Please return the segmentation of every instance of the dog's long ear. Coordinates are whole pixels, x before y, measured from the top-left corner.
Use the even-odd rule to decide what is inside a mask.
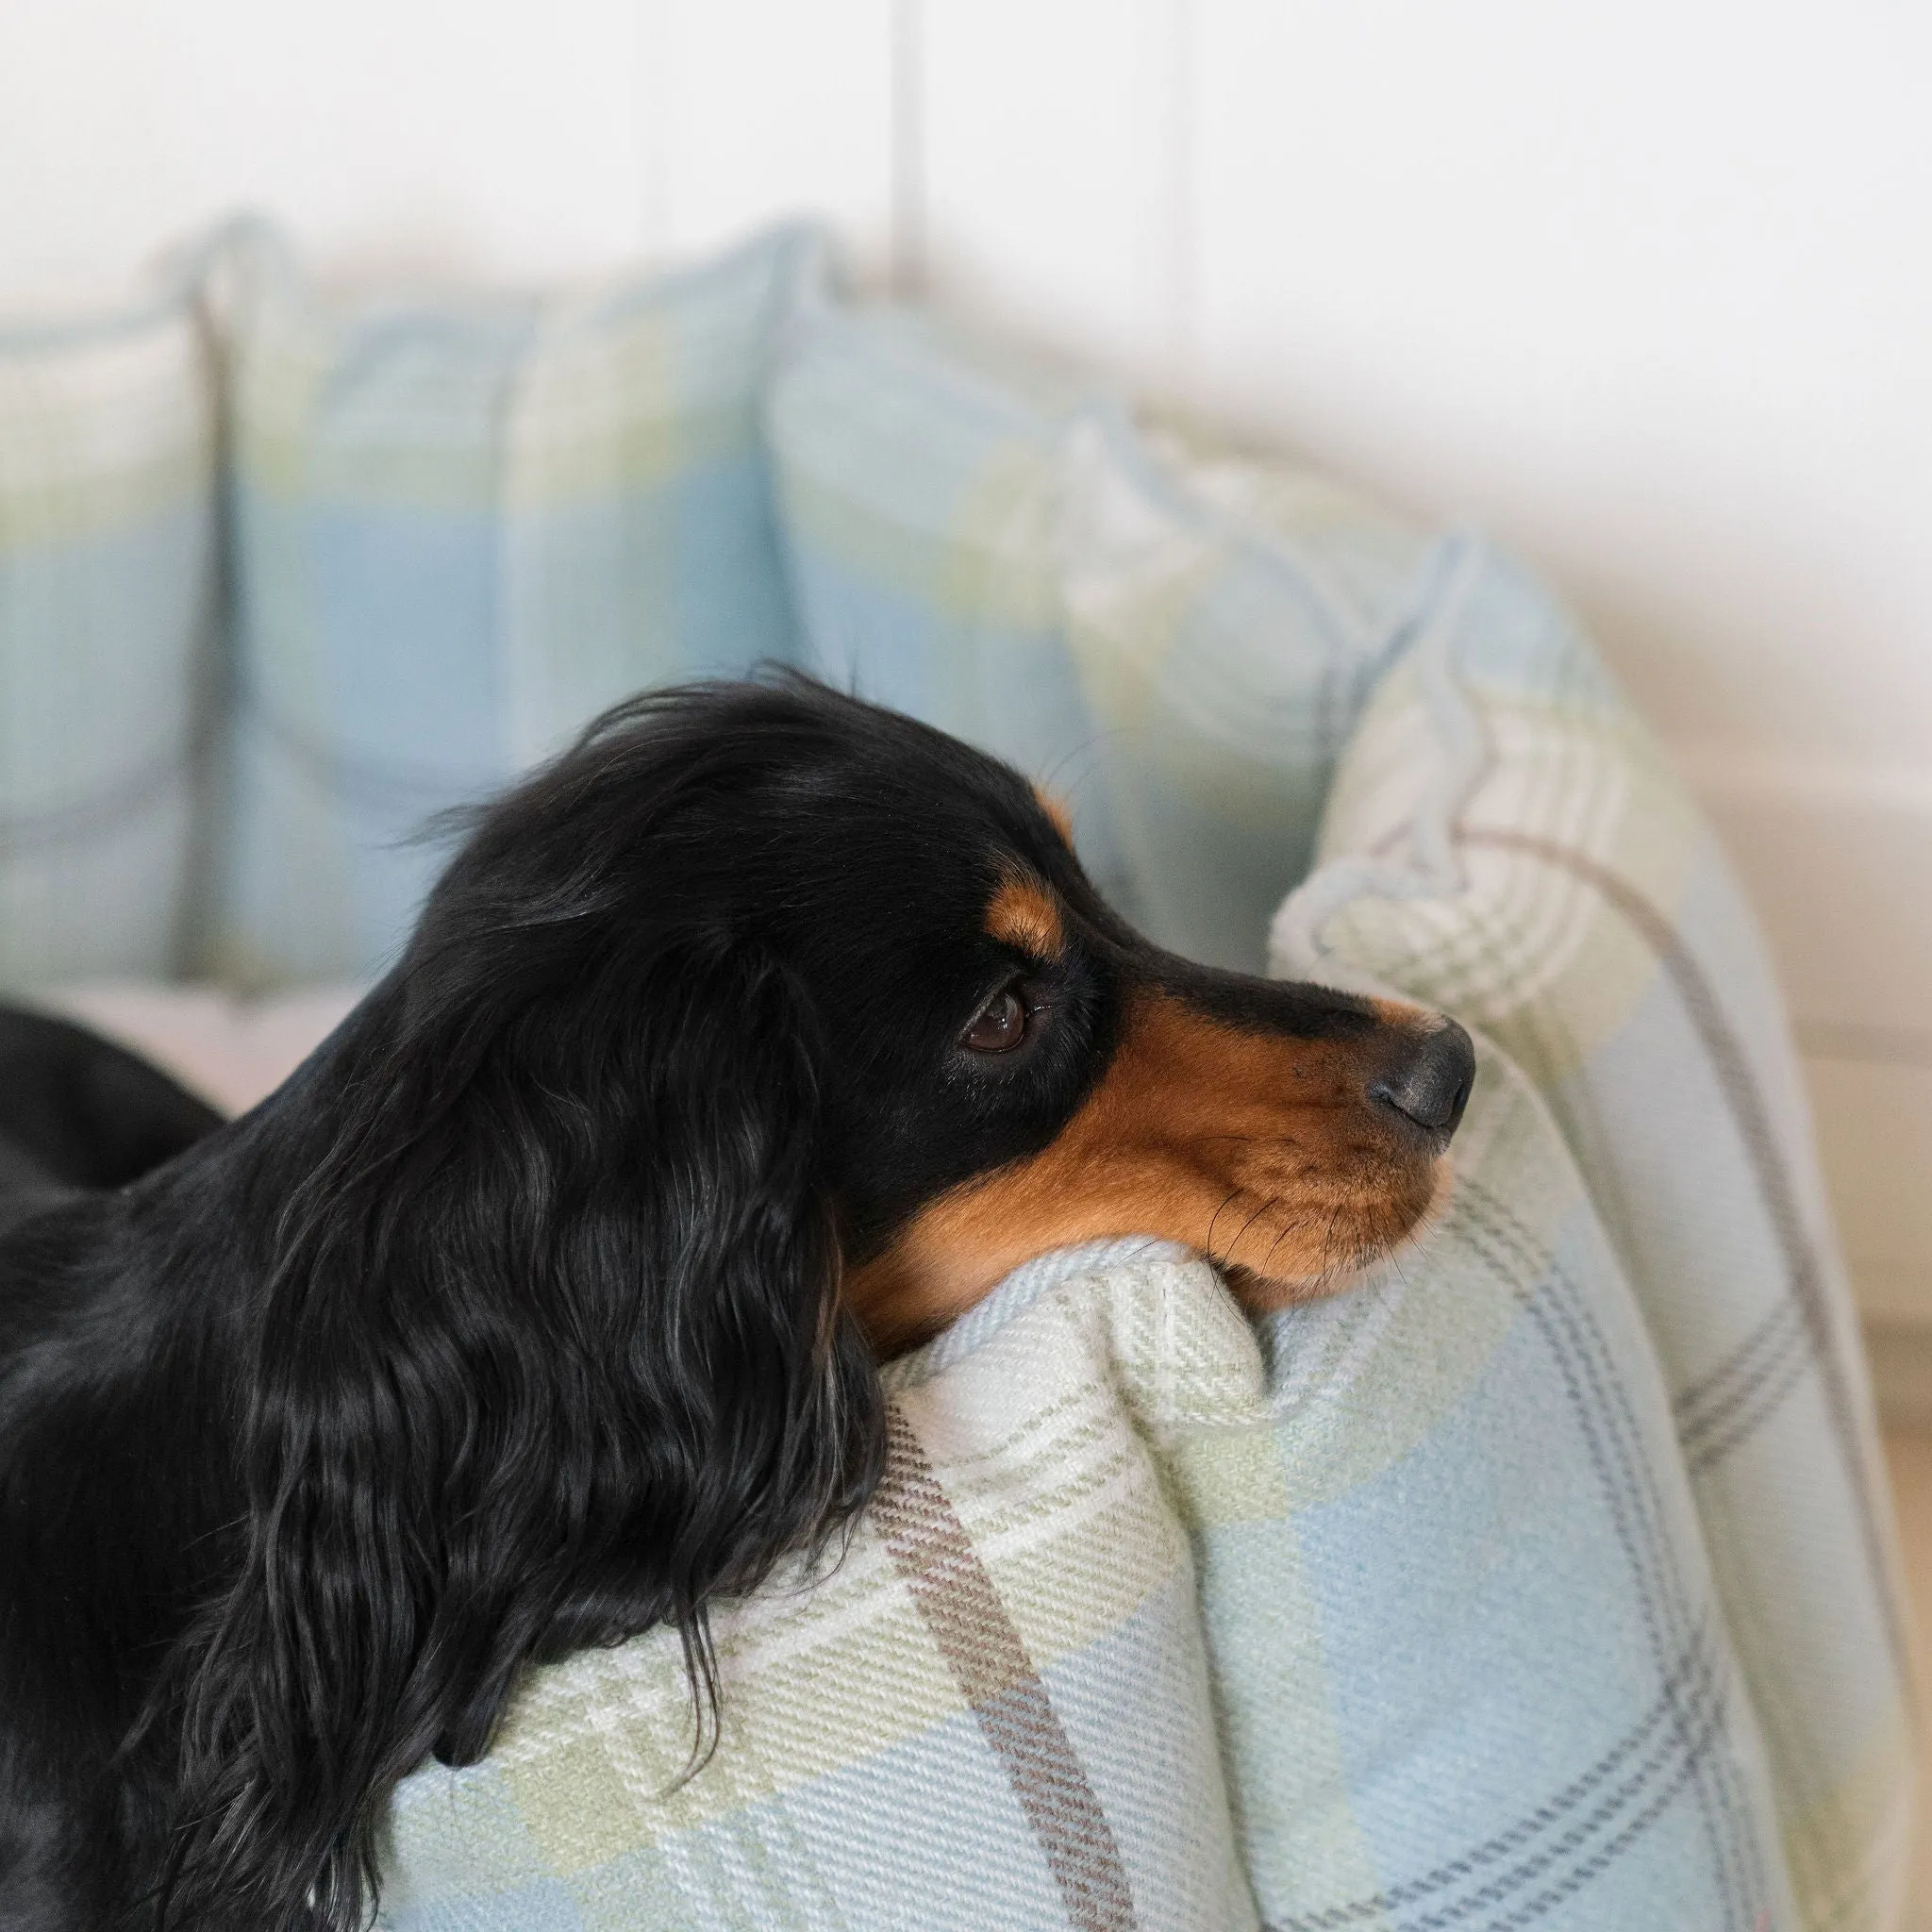
[[[868,1496],[881,1464],[882,1409],[872,1356],[839,1302],[838,1235],[824,1180],[821,1091],[811,1014],[778,965],[717,943],[625,958],[529,959],[531,941],[502,933],[460,967],[418,959],[375,995],[336,1058],[304,1076],[341,1093],[316,1162],[288,1205],[264,1319],[249,1423],[251,1515],[242,1580],[193,1632],[173,1678],[185,1738],[186,1792],[163,1923],[198,1931],[360,1925],[374,1884],[374,1834],[391,1787],[431,1753],[460,1763],[484,1752],[522,1665],[670,1622],[683,1634],[696,1693],[710,1690],[707,1602],[755,1586],[781,1555],[831,1534]]]

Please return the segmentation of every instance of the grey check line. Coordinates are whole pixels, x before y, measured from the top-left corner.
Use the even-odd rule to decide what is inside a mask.
[[[1509,1242],[1527,1262],[1538,1253],[1536,1239],[1508,1202],[1473,1178],[1464,1183],[1469,1193],[1487,1208],[1488,1219],[1477,1222],[1494,1238]],[[1594,1313],[1565,1270],[1552,1258],[1547,1265],[1550,1274],[1570,1296],[1574,1319],[1593,1336],[1597,1352],[1607,1360],[1609,1350]],[[1743,1832],[1749,1851],[1740,1851],[1747,1891],[1753,1889],[1748,1874],[1756,1870],[1763,1852],[1749,1808],[1740,1809],[1727,1794],[1724,1808],[1733,1824]],[[1629,1406],[1628,1390],[1612,1371],[1607,1383],[1628,1437],[1641,1443],[1642,1433]],[[1648,1496],[1651,1520],[1659,1523],[1665,1513],[1649,1462],[1640,1452],[1632,1461]],[[1674,1574],[1668,1588],[1669,1602],[1681,1609],[1685,1603],[1683,1579]],[[1653,1531],[1652,1548],[1669,1552],[1670,1541]]]
[[[1533,834],[1504,831],[1478,832],[1457,827],[1462,841],[1526,853],[1588,883],[1623,916],[1650,948],[1675,991],[1711,1066],[1754,1174],[1759,1196],[1786,1261],[1790,1296],[1796,1302],[1817,1367],[1827,1416],[1848,1483],[1858,1504],[1856,1512],[1870,1578],[1886,1627],[1894,1674],[1908,1705],[1914,1702],[1913,1671],[1890,1583],[1890,1571],[1864,1456],[1856,1401],[1834,1342],[1815,1252],[1802,1218],[1771,1116],[1743,1049],[1701,966],[1671,923],[1634,886],[1590,856]]]
[[[1523,1296],[1523,1307],[1539,1327],[1565,1383],[1584,1441],[1610,1507],[1617,1536],[1640,1595],[1654,1666],[1660,1681],[1668,1681],[1667,1658],[1698,1622],[1669,1553],[1662,1508],[1641,1448],[1642,1437],[1621,1380],[1593,1357],[1609,1357],[1608,1347],[1587,1302],[1566,1271],[1552,1257],[1538,1262],[1534,1241],[1511,1209],[1479,1183],[1465,1180],[1465,1192],[1490,1210],[1486,1220],[1471,1206],[1472,1243],[1482,1254],[1482,1236],[1515,1252],[1520,1267],[1533,1266],[1533,1278],[1547,1278],[1561,1293],[1538,1289]],[[1753,1877],[1760,1849],[1731,1781],[1718,1766],[1715,1790],[1699,1774],[1694,1788],[1720,1893],[1730,1907],[1756,1889]],[[1514,1279],[1492,1253],[1490,1264]],[[1685,1735],[1686,1720],[1678,1713],[1679,1735]]]
[[[0,817],[0,857],[14,857],[72,846],[120,829],[125,822],[159,801],[192,774],[206,757],[208,733],[197,731],[184,744],[155,758],[128,777],[87,798],[43,811]]]
[[[1780,1344],[1738,1381],[1720,1405],[1679,1434],[1690,1466],[1700,1469],[1711,1466],[1754,1431],[1776,1407],[1775,1399],[1767,1404],[1762,1393],[1769,1384],[1780,1399],[1796,1382],[1790,1367],[1795,1358],[1799,1368],[1817,1366],[1815,1354],[1804,1345],[1807,1339],[1802,1322],[1793,1324]],[[1726,1446],[1713,1453],[1708,1440],[1714,1436]],[[1750,1420],[1740,1432],[1737,1423],[1740,1410]]]
[[[1424,1875],[1355,1901],[1272,1924],[1270,1932],[1338,1932],[1338,1928],[1410,1905],[1527,1847],[1601,1788],[1632,1756],[1644,1748],[1657,1729],[1671,1716],[1678,1692],[1687,1685],[1692,1687],[1691,1708],[1720,1696],[1708,1625],[1696,1633],[1674,1666],[1672,1677],[1641,1721],[1586,1772],[1516,1824]],[[1674,1738],[1646,1757],[1611,1801],[1591,1813],[1557,1843],[1572,1850],[1621,1811],[1681,1750],[1681,1738]],[[1545,1866],[1562,1855],[1560,1850],[1547,1855]]]
[[[1491,1921],[1487,1932],[1503,1932],[1530,1924],[1602,1875],[1674,1803],[1686,1783],[1697,1774],[1699,1765],[1719,1733],[1716,1714],[1696,1751],[1687,1755],[1672,1782],[1591,1857],[1564,1875],[1564,1880],[1505,1919]],[[1431,1932],[1441,1921],[1414,1922],[1398,1932]],[[1762,1932],[1769,1907],[1762,1907],[1753,1921],[1753,1932]]]
[[[1663,1814],[1698,1773],[1722,1730],[1724,1701],[1719,1694],[1705,1713],[1697,1736],[1684,1740],[1677,1766],[1666,1785],[1609,1840],[1580,1863],[1571,1868],[1555,1885],[1505,1918],[1489,1921],[1489,1932],[1530,1924],[1608,1870]],[[1437,1932],[1487,1907],[1504,1904],[1507,1894],[1498,1887],[1489,1887],[1454,1906],[1398,1924],[1393,1932]]]
[[[1497,1215],[1514,1224],[1517,1219],[1507,1205],[1483,1188],[1480,1183],[1472,1181],[1465,1184],[1471,1192],[1483,1196]],[[1781,1388],[1766,1397],[1758,1412],[1750,1419],[1748,1431],[1760,1425],[1768,1414],[1774,1411],[1787,1391]],[[1706,1466],[1726,1455],[1737,1445],[1734,1441],[1724,1441],[1707,1452]],[[1793,1377],[1810,1362],[1808,1356],[1799,1353],[1790,1366]],[[1769,1714],[1764,1710],[1760,1699],[1759,1711],[1760,1723],[1769,1724]],[[1744,1825],[1750,1826],[1749,1814],[1742,1815]],[[1751,1836],[1756,1840],[1756,1831],[1752,1829]]]
[[[1694,1476],[1702,1475],[1724,1460],[1760,1429],[1816,1364],[1815,1358],[1807,1351],[1794,1348],[1786,1352],[1781,1368],[1757,1397],[1754,1405],[1738,1417],[1728,1429],[1714,1440],[1702,1444],[1695,1455],[1686,1455],[1686,1470]]]
[[[1727,1906],[1737,1907],[1740,1894],[1733,1889],[1733,1876],[1741,1875],[1746,1891],[1755,1890],[1749,1866],[1734,1874],[1730,1860],[1742,1852],[1734,1838],[1726,1847],[1713,1825],[1700,1771],[1720,1730],[1725,1702],[1707,1660],[1693,1676],[1698,1689],[1688,1708],[1674,1709],[1673,1745],[1653,1756],[1659,1769],[1676,1756],[1678,1767],[1666,1788],[1597,1853],[1565,1874],[1562,1881],[1507,1918],[1490,1921],[1491,1928],[1528,1924],[1600,1874],[1658,1818],[1687,1784],[1696,1777],[1707,1840],[1716,1862],[1715,1875]],[[1550,1298],[1539,1291],[1518,1292],[1524,1306],[1542,1329],[1571,1393],[1573,1409],[1584,1424],[1583,1435],[1619,1524],[1618,1535],[1646,1607],[1645,1621],[1651,1631],[1653,1657],[1661,1660],[1657,1622],[1659,1610],[1655,1589],[1678,1598],[1682,1590],[1671,1591],[1660,1574],[1651,1578],[1648,1566],[1638,1560],[1624,1515],[1633,1502],[1639,1518],[1651,1517],[1639,1499],[1626,1494],[1621,1505],[1616,1499],[1625,1484],[1612,1477],[1588,1418],[1590,1406],[1574,1373],[1583,1363],[1583,1351],[1572,1362],[1568,1351],[1576,1345],[1575,1337],[1562,1341],[1537,1304]],[[1512,1891],[1539,1877],[1560,1854],[1551,1853],[1524,1866],[1472,1895],[1421,1918],[1400,1922],[1394,1932],[1438,1932],[1489,1905],[1500,1904]],[[1367,1916],[1367,1901],[1321,1913],[1271,1924],[1266,1932],[1328,1932],[1349,1922],[1336,1914],[1343,1910],[1357,1918]],[[1496,1272],[1513,1285],[1518,1278],[1492,1251],[1486,1253],[1479,1242],[1473,1242]],[[1496,1240],[1523,1253],[1507,1226],[1490,1225],[1486,1230]],[[1552,1269],[1551,1275],[1571,1295],[1577,1298],[1574,1285],[1560,1269]],[[1720,1797],[1720,1808],[1730,1824],[1739,1823],[1734,1806]],[[1690,1644],[1707,1641],[1707,1626],[1692,1632]],[[1394,1903],[1409,1889],[1405,1887],[1390,1896]],[[1675,1676],[1665,1676],[1667,1698]],[[1576,1837],[1577,1849],[1593,1832]],[[1645,1541],[1655,1541],[1655,1524],[1646,1523],[1652,1533]],[[1647,1782],[1656,1773],[1646,1771],[1641,1782]]]
[[[442,774],[331,747],[286,717],[245,685],[237,692],[236,708],[241,716],[257,724],[270,741],[289,757],[309,781],[339,801],[360,808],[384,812],[430,813],[451,801],[473,801],[487,796],[502,780]]]
[[[1794,1298],[1783,1293],[1755,1325],[1747,1336],[1717,1367],[1673,1397],[1672,1407],[1681,1437],[1690,1438],[1707,1430],[1738,1399],[1735,1384],[1740,1376],[1762,1375],[1756,1359],[1768,1349],[1774,1362],[1790,1344],[1793,1331],[1802,1336],[1801,1315]]]

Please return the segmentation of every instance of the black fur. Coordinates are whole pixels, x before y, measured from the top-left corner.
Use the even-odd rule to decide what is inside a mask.
[[[132,1054],[63,1019],[29,1011],[0,1009],[0,1109],[4,1109],[4,1133],[0,1133],[0,1228],[33,1203],[69,1188],[115,1188],[135,1179],[219,1126],[222,1119],[213,1109]]]
[[[393,1782],[430,1755],[463,1763],[483,1754],[523,1666],[672,1623],[705,1682],[707,1603],[755,1585],[782,1554],[835,1537],[879,1475],[883,1412],[871,1352],[838,1299],[840,1274],[944,1188],[1046,1144],[1104,1068],[1124,974],[1182,973],[1108,914],[1020,777],[936,732],[801,682],[698,688],[634,700],[480,817],[396,967],[294,1077],[253,1112],[212,1132],[183,1095],[136,1094],[76,1152],[13,1087],[0,1096],[0,1141],[13,1142],[12,1226],[0,1239],[0,1926],[10,1932],[347,1932],[372,1907],[375,1830]],[[1082,941],[1055,971],[1053,1026],[997,1062],[961,1052],[960,1031],[1015,962],[981,927],[989,892],[1015,858],[1053,881],[1077,915]],[[1268,988],[1269,1024],[1323,1035],[1370,1024],[1359,1003],[1308,990]],[[1203,996],[1253,1003],[1262,992],[1222,977]]]

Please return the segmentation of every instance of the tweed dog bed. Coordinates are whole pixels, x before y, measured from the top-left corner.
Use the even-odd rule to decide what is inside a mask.
[[[1083,858],[1114,901],[1165,944],[1215,962],[1389,989],[1447,1007],[1477,1034],[1481,1068],[1443,1223],[1354,1292],[1250,1326],[1198,1261],[1143,1241],[1040,1258],[927,1349],[895,1365],[889,1480],[841,1564],[720,1612],[723,1738],[694,1777],[679,1650],[661,1633],[530,1674],[495,1752],[471,1771],[425,1768],[396,1796],[383,1915],[391,1929],[1274,1927],[1274,1932],[1432,1932],[1502,1926],[1883,1932],[1902,1884],[1910,1768],[1904,1668],[1867,1394],[1780,1006],[1747,914],[1696,810],[1589,646],[1531,580],[1476,541],[1436,541],[1299,470],[1154,439],[1083,382],[1017,367],[918,318],[840,303],[814,236],[791,229],[683,275],[499,306],[329,312],[259,232],[211,248],[232,277],[219,398],[184,296],[122,328],[0,344],[0,415],[21,458],[0,481],[0,576],[41,588],[0,605],[0,658],[37,670],[20,688],[0,876],[8,974],[158,974],[191,953],[253,986],[373,972],[436,861],[408,832],[558,741],[595,705],[654,679],[784,658],[988,745],[1070,796]],[[241,701],[230,717],[192,719],[191,663],[215,620],[234,626]],[[94,718],[100,770],[42,770],[52,724],[110,687],[140,701]],[[222,731],[234,760],[208,854],[192,850],[186,776]],[[217,604],[208,538],[218,493],[232,497],[231,609]],[[101,624],[100,581],[144,598],[153,625]],[[138,891],[62,894],[50,881],[135,874]],[[236,1078],[280,1049],[233,1041]],[[125,996],[93,1015],[142,1032]]]
[[[1578,634],[1519,571],[1474,541],[1427,551],[1327,793],[1314,871],[1273,923],[1273,969],[1396,990],[1445,1005],[1479,1031],[1481,1065],[1445,1222],[1358,1291],[1249,1326],[1208,1267],[1161,1244],[1127,1241],[1041,1258],[926,1349],[896,1364],[887,1485],[835,1571],[788,1577],[718,1619],[724,1733],[710,1763],[683,1779],[690,1728],[677,1643],[661,1633],[534,1674],[492,1757],[470,1771],[423,1770],[398,1794],[384,1924],[391,1927],[1201,1927],[1343,1928],[1884,1926],[1896,1907],[1910,1772],[1899,1631],[1868,1401],[1779,1009],[1747,916],[1689,798]]]

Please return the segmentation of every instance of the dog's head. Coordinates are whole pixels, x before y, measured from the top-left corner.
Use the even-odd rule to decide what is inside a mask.
[[[187,1721],[200,1818],[178,1890],[194,1906],[200,1873],[257,1871],[250,1908],[298,1883],[349,1924],[365,1882],[373,1803],[430,1747],[457,1761],[481,1754],[522,1663],[674,1621],[703,1673],[707,1601],[755,1585],[781,1555],[827,1533],[868,1495],[881,1462],[876,1357],[937,1331],[1030,1254],[1095,1236],[1151,1232],[1202,1250],[1257,1308],[1320,1291],[1403,1238],[1429,1208],[1473,1074],[1468,1037],[1423,1011],[1193,967],[1141,940],[1095,894],[1050,807],[1015,773],[932,729],[802,681],[695,688],[631,702],[481,816],[392,975],[263,1116],[260,1190],[285,1193],[252,1395],[250,1573],[199,1635]]]
[[[544,1008],[555,1031],[594,1056],[637,1041],[634,1091],[650,1092],[701,1036],[696,1088],[658,1115],[635,1184],[687,1154],[703,1093],[727,1091],[749,1052],[791,1055],[815,1101],[808,1117],[765,1069],[774,1124],[839,1252],[840,1303],[885,1354],[932,1334],[1031,1254],[1094,1236],[1153,1232],[1207,1253],[1257,1310],[1321,1291],[1402,1240],[1429,1208],[1472,1082],[1474,1055],[1460,1026],[1413,1008],[1206,969],[1155,948],[1104,905],[1073,854],[1059,809],[1007,767],[923,724],[799,680],[647,696],[607,717],[577,751],[497,806],[434,900],[412,956],[421,981],[456,984],[468,1012],[481,958],[500,946],[518,1013]]]
[[[1403,1239],[1429,1208],[1471,1084],[1474,1057],[1461,1027],[1415,1008],[1201,968],[1150,945],[1100,900],[1070,847],[1062,812],[1008,769],[915,722],[808,687],[715,696],[673,718],[706,742],[708,772],[678,836],[675,903],[787,976],[808,1018],[824,1104],[822,1166],[843,1253],[841,1301],[885,1353],[934,1333],[1030,1254],[1098,1235],[1154,1232],[1198,1249],[1221,1264],[1241,1299],[1257,1310],[1322,1291]]]

